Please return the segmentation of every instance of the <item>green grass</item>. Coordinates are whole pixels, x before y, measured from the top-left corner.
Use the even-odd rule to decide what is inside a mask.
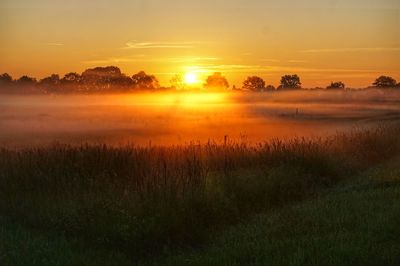
[[[238,225],[222,230],[205,246],[196,251],[180,250],[168,251],[176,255],[164,255],[154,260],[141,262],[146,265],[257,265],[398,265],[400,257],[400,170],[400,157],[361,173],[353,180],[341,184],[316,198],[286,206],[255,217]],[[122,253],[114,250],[98,249],[90,245],[86,245],[77,239],[69,239],[60,234],[25,228],[6,219],[1,219],[1,233],[0,260],[5,265],[129,265],[133,262]]]
[[[400,258],[400,157],[391,162],[363,173],[360,178],[331,190],[326,195],[297,204],[291,205],[267,214],[262,214],[250,220],[222,232],[207,246],[202,250],[160,259],[154,264],[179,265],[350,265],[399,265]]]
[[[79,239],[68,238],[60,232],[51,232],[25,227],[16,221],[12,221],[3,217],[0,220],[0,259],[1,265],[129,265],[132,263],[127,256],[120,252],[107,250],[100,247],[94,247],[86,244]]]
[[[313,259],[333,264],[340,261],[339,251],[348,250],[347,257],[364,255],[366,262],[379,261],[368,245],[352,245],[362,240],[375,241],[375,233],[365,230],[377,226],[378,215],[385,221],[379,228],[397,235],[392,222],[398,223],[398,209],[394,203],[398,194],[396,165],[381,166],[400,154],[399,128],[394,126],[348,132],[324,139],[305,139],[299,138],[284,142],[275,140],[255,146],[244,143],[214,143],[169,147],[117,147],[83,145],[79,147],[64,145],[18,150],[0,149],[0,221],[3,225],[0,243],[0,260],[8,264],[51,265],[122,265],[142,262],[151,263],[156,257],[156,264],[205,264],[226,264],[265,263],[304,264]],[[398,247],[394,241],[385,243],[383,262],[397,259],[391,249]],[[393,180],[379,181],[373,174],[389,176],[387,168],[394,171]],[[347,220],[348,231],[340,222]],[[339,239],[347,237],[349,242],[341,243]],[[361,223],[366,220],[371,222],[363,227]],[[311,255],[316,251],[320,256]]]

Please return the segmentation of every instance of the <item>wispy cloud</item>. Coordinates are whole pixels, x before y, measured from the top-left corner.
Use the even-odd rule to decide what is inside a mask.
[[[82,63],[87,64],[105,64],[137,62],[147,62],[168,63],[179,63],[196,64],[208,62],[214,62],[221,59],[216,57],[150,57],[142,54],[131,56],[126,56],[95,59],[82,61]]]
[[[43,43],[43,45],[48,46],[64,46],[64,44],[62,43]]]
[[[124,56],[117,57],[101,58],[91,59],[82,61],[81,63],[86,64],[115,64],[120,63],[139,62],[154,62],[158,59],[154,59],[146,58],[146,55],[142,54],[136,54],[138,55]]]
[[[196,66],[203,69],[225,72],[228,73],[261,73],[265,74],[278,73],[322,73],[326,74],[329,73],[346,73],[350,75],[358,74],[375,73],[377,70],[369,69],[348,69],[326,68],[318,68],[296,67],[288,65],[286,66],[273,66],[251,65],[228,64],[218,65],[205,64],[201,65]]]
[[[125,47],[122,48],[126,49],[189,49],[194,47],[196,43],[192,42],[143,42],[131,41],[133,42],[128,42]]]
[[[262,59],[259,61],[264,62],[269,62],[276,63],[281,61],[277,59]]]
[[[343,48],[315,49],[302,50],[301,52],[306,53],[334,53],[353,52],[373,52],[392,51],[400,51],[400,47],[364,47],[360,48]]]
[[[196,68],[204,70],[205,72],[216,71],[214,72],[235,73],[244,73],[261,72],[268,71],[265,67],[257,65],[234,64],[221,64],[217,65],[213,64],[201,64],[196,66]]]
[[[176,63],[192,63],[201,62],[216,61],[220,60],[220,58],[214,57],[174,57],[170,58],[166,58],[165,61]]]
[[[306,63],[309,61],[307,60],[288,60],[288,63]]]
[[[268,67],[263,68],[269,72],[281,72],[279,73],[287,72],[314,73],[364,73],[372,73],[376,72],[376,70],[370,69],[360,69],[330,68],[321,68],[303,67],[283,66],[272,66]]]

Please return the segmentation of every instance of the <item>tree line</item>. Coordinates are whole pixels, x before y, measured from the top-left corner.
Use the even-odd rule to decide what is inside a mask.
[[[118,67],[112,66],[107,67],[97,67],[85,70],[83,73],[70,72],[61,77],[57,74],[53,74],[40,80],[25,75],[17,79],[13,79],[9,74],[5,73],[0,76],[0,90],[10,92],[30,92],[53,93],[91,93],[114,92],[151,91],[160,90],[182,90],[186,89],[186,84],[182,75],[177,75],[172,78],[170,87],[161,87],[157,78],[153,75],[146,74],[143,70],[132,76],[128,76],[122,72]],[[228,80],[221,73],[217,72],[208,77],[203,85],[206,90],[228,90],[263,91],[286,90],[301,89],[302,84],[299,76],[295,74],[282,76],[279,86],[268,85],[261,77],[255,76],[248,77],[239,88],[235,86],[230,87]],[[371,86],[379,88],[400,88],[400,84],[394,78],[386,76],[379,76]],[[346,85],[340,81],[336,81],[327,86],[326,89],[331,90],[336,90],[345,89]]]

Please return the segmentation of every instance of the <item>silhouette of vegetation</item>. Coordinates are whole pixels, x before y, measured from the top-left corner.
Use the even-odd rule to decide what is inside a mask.
[[[257,76],[250,76],[252,77],[248,77],[243,83],[243,89],[253,91],[264,91],[265,87],[265,81],[261,78]]]
[[[296,74],[292,75],[286,75],[281,78],[281,84],[279,87],[279,89],[297,89],[301,88],[301,84],[300,77]]]
[[[84,87],[88,90],[96,90],[100,92],[109,91],[113,88],[121,88],[125,87],[126,88],[132,85],[132,80],[124,74],[122,74],[120,68],[113,66],[107,67],[97,67],[92,69],[88,69],[83,72],[81,76]]]
[[[37,80],[35,78],[27,76],[28,75],[25,75],[21,77],[16,81],[17,85],[24,86],[33,86],[37,84]]]
[[[271,85],[267,85],[265,89],[267,91],[275,91],[276,90],[275,86]]]
[[[395,79],[391,77],[387,76],[381,76],[376,79],[376,81],[372,84],[375,86],[381,88],[392,88],[396,87],[397,83]]]
[[[154,75],[147,75],[144,71],[140,71],[140,72],[132,76],[132,83],[134,88],[137,89],[152,90],[157,89],[160,87],[159,83],[157,79]]]
[[[344,83],[339,81],[340,82],[331,82],[331,83],[328,87],[327,85],[327,89],[345,89],[345,85]]]
[[[75,72],[71,72],[66,74],[65,75],[61,80],[62,83],[67,84],[79,84],[81,81],[82,80],[81,75]]]
[[[276,139],[254,146],[248,143],[234,143],[229,141],[219,144],[211,141],[206,144],[193,144],[167,147],[145,146],[128,146],[112,147],[105,145],[88,145],[78,146],[60,145],[22,149],[0,149],[0,214],[26,226],[58,233],[104,249],[116,249],[130,256],[134,260],[144,256],[152,257],[163,250],[202,244],[217,229],[238,223],[255,214],[269,211],[281,206],[319,195],[323,190],[344,182],[364,170],[397,156],[400,152],[399,127],[387,127],[334,135],[325,139],[296,138],[284,141]]]
[[[8,73],[5,73],[0,75],[0,86],[9,86],[13,83],[13,79],[12,78]]]
[[[156,76],[141,71],[131,77],[121,72],[119,68],[115,66],[109,66],[105,67],[98,67],[86,69],[82,74],[74,72],[70,72],[66,74],[61,78],[58,74],[53,74],[38,81],[33,77],[25,75],[18,79],[14,79],[7,73],[0,74],[0,91],[8,93],[102,93],[147,91],[184,90],[186,87],[184,77],[180,74],[175,75],[170,81],[171,86],[166,88],[160,86],[159,82]],[[243,83],[242,88],[232,87],[232,91],[237,91],[244,90],[253,92],[283,90],[300,89],[302,84],[298,75],[286,75],[281,78],[280,84],[277,88],[272,85],[266,86],[265,82],[262,78],[255,76],[248,77]],[[207,78],[203,88],[210,90],[225,90],[229,88],[229,82],[220,72],[216,72]],[[380,76],[372,85],[377,88],[400,88],[400,84],[394,78],[387,76]],[[333,82],[325,89],[345,89],[345,84],[339,80],[338,82]]]
[[[171,86],[172,88],[176,90],[183,90],[185,87],[184,79],[182,75],[181,74],[177,74],[170,80]]]
[[[44,89],[48,92],[53,92],[58,90],[60,86],[59,87],[61,80],[60,82],[60,78],[58,74],[52,74],[51,76],[41,79],[38,84]]]
[[[208,77],[205,84],[204,83],[204,88],[211,90],[216,89],[227,89],[229,88],[229,84],[226,78],[219,72],[215,72],[214,74]]]

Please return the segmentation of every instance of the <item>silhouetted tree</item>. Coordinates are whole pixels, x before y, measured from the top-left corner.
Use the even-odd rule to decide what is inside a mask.
[[[267,85],[265,89],[265,90],[269,91],[273,91],[277,89],[272,85]]]
[[[44,78],[39,81],[39,84],[43,86],[55,86],[59,85],[60,81],[59,75],[57,74],[52,74],[51,76],[47,77]]]
[[[70,73],[65,74],[63,78],[61,79],[61,83],[64,84],[72,84],[76,85],[80,83],[82,79],[80,74],[74,72],[70,72]]]
[[[25,75],[21,77],[16,81],[17,85],[24,86],[32,86],[37,84],[37,80],[34,78],[33,78]]]
[[[176,90],[183,90],[185,86],[184,81],[184,79],[182,75],[178,74],[177,74],[170,80],[171,86],[172,88]]]
[[[42,89],[46,92],[54,92],[59,90],[60,88],[60,79],[58,74],[52,74],[51,76],[47,77],[44,78],[39,81],[39,84],[41,88]]]
[[[132,85],[132,80],[128,77],[126,75],[122,74],[119,68],[114,66],[110,66],[106,67],[97,67],[92,69],[88,69],[83,72],[81,76],[81,83],[85,86],[85,90],[89,91],[92,90],[106,91],[115,90],[119,87],[124,87]]]
[[[13,81],[12,77],[7,73],[5,73],[0,75],[0,86],[8,86],[12,85]]]
[[[229,88],[229,84],[226,78],[219,72],[215,72],[214,74],[208,77],[205,84],[204,83],[204,88],[209,89],[227,89]]]
[[[255,76],[250,76],[252,77],[248,77],[243,83],[243,89],[253,91],[263,91],[265,88],[265,82],[262,78]]]
[[[300,79],[298,75],[294,74],[295,75],[286,75],[281,78],[281,84],[279,87],[279,89],[296,89],[301,88],[301,84]]]
[[[100,77],[106,77],[104,78],[115,77],[120,76],[122,74],[120,69],[117,67],[113,66],[110,66],[106,67],[97,67],[90,69],[85,70],[82,74],[82,77],[86,77],[87,78],[91,76]]]
[[[391,77],[387,76],[380,76],[380,77],[376,79],[376,81],[372,84],[377,87],[384,88],[396,87],[397,83],[396,80]]]
[[[345,84],[344,83],[339,81],[340,82],[331,82],[331,83],[328,87],[327,85],[327,89],[343,89],[345,88]]]
[[[151,90],[157,89],[160,87],[157,78],[153,75],[147,75],[144,71],[140,71],[140,72],[132,76],[132,83],[135,89]]]
[[[4,90],[5,91],[9,89],[13,84],[13,80],[11,76],[7,73],[5,73],[0,75],[0,90]]]

